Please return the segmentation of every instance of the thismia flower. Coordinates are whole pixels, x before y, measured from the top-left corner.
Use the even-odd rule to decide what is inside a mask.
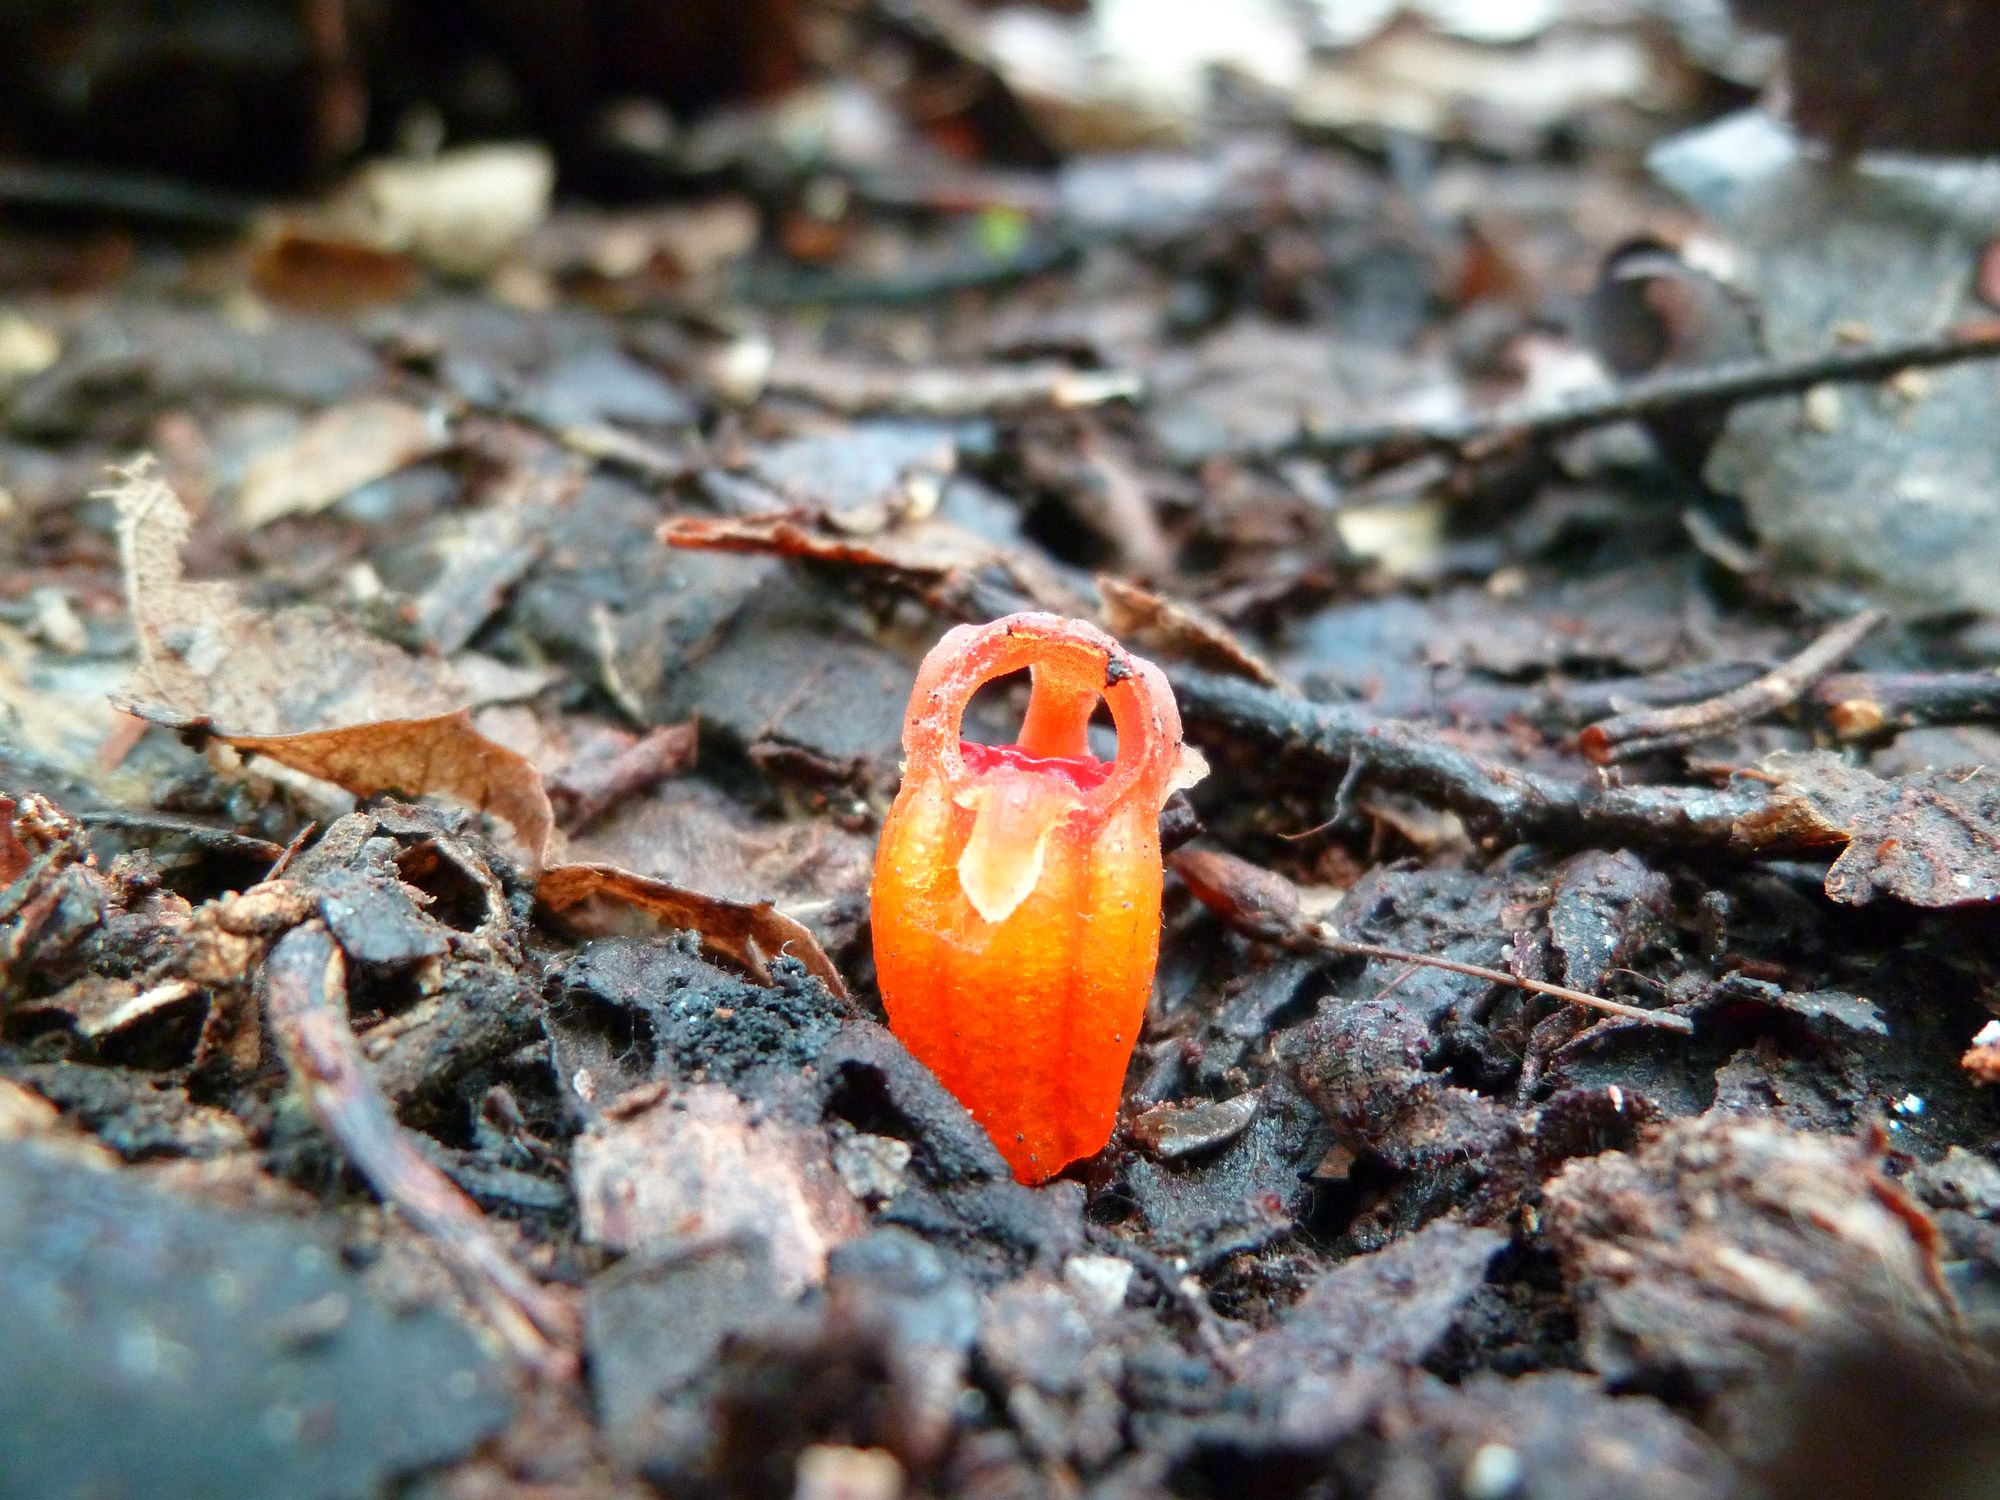
[[[1179,714],[1164,674],[1089,624],[1038,612],[951,630],[925,660],[905,718],[903,784],[883,828],[874,875],[872,921],[879,982],[893,1031],[971,1111],[1022,1182],[1037,1183],[1105,1146],[1114,1126],[1126,1067],[1144,1018],[1158,952],[1162,871],[1157,821],[1166,797],[1202,774],[1200,757],[1182,746]],[[1031,671],[1031,697],[1017,744],[989,745],[962,740],[962,715],[981,685],[1024,667]],[[1100,760],[1089,750],[1087,728],[1099,699],[1108,706],[1119,741],[1115,761]]]

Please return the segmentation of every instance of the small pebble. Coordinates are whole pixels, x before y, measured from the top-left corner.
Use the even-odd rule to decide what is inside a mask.
[[[1127,1133],[1147,1153],[1161,1160],[1173,1160],[1223,1144],[1241,1134],[1256,1116],[1261,1095],[1253,1091],[1228,1100],[1160,1104],[1147,1109],[1131,1121]]]

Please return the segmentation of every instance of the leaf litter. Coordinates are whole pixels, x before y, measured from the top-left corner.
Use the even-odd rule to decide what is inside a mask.
[[[903,62],[720,119],[593,101],[559,153],[565,198],[551,209],[541,148],[366,170],[376,218],[301,217],[170,286],[149,254],[89,262],[0,239],[0,277],[32,332],[0,379],[0,1193],[20,1200],[0,1301],[31,1321],[79,1296],[121,1328],[79,1340],[28,1329],[46,1390],[0,1408],[0,1431],[43,1486],[320,1493],[1717,1495],[1766,1492],[1982,1451],[1996,1338],[1990,626],[1962,525],[1987,440],[1962,405],[1992,374],[1976,297],[1984,198],[1939,201],[1953,169],[1786,152],[1719,162],[1715,135],[1655,153],[1681,204],[1646,180],[1641,156],[1768,65],[1677,13],[1495,16],[1266,13],[1221,47],[1181,16],[966,20],[927,4],[830,18]],[[1165,667],[1213,773],[1173,817],[1161,969],[1113,1144],[1044,1189],[1023,1189],[966,1113],[876,1020],[866,890],[913,666],[943,627],[1028,606],[1100,619]],[[1598,348],[1582,299],[1610,283],[1636,346]],[[72,1435],[110,1375],[127,1382],[116,1443]],[[1135,48],[1137,93],[1074,51],[1101,34]],[[1914,1403],[1952,1426],[1915,1442],[1888,1415]],[[0,176],[0,201],[53,190],[34,168]],[[617,207],[643,179],[690,208]]]

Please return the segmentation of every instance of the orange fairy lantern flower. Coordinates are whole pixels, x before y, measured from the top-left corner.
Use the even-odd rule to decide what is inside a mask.
[[[903,784],[883,828],[874,872],[872,925],[879,981],[892,1030],[972,1112],[1022,1182],[1037,1183],[1107,1144],[1115,1122],[1126,1067],[1142,1024],[1158,952],[1162,870],[1157,821],[1166,798],[1205,770],[1197,753],[1182,747],[1178,710],[1163,673],[1087,623],[1037,612],[950,631],[923,663],[905,720]],[[995,746],[961,740],[962,714],[981,685],[1025,666],[1033,689],[1018,744]],[[1087,726],[1100,696],[1110,709],[1119,742],[1115,761],[1101,761],[1088,750]]]

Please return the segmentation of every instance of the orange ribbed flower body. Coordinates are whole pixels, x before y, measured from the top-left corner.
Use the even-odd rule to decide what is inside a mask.
[[[904,782],[882,831],[874,875],[872,926],[880,987],[893,1031],[972,1112],[1022,1182],[1037,1183],[1105,1146],[1114,1127],[1126,1066],[1143,1022],[1158,952],[1162,867],[1157,823],[1164,800],[1200,761],[1182,747],[1178,710],[1163,674],[1090,624],[1032,612],[950,631],[924,662],[906,715]],[[992,746],[962,741],[961,717],[980,685],[1025,666],[1033,687],[1018,745]],[[1119,737],[1116,761],[1099,761],[1089,752],[1086,730],[1100,696],[1108,705]]]

